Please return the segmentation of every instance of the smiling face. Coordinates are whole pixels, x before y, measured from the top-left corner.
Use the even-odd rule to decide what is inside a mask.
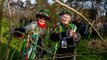
[[[70,22],[71,18],[71,16],[67,14],[63,14],[61,17],[61,20],[62,24],[66,25],[67,24]]]

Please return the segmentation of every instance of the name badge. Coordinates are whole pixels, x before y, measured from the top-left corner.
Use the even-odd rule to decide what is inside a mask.
[[[62,40],[61,44],[61,48],[67,48],[67,41],[66,40]]]

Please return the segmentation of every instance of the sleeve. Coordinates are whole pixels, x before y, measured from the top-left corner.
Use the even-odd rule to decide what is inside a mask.
[[[55,29],[54,27],[50,33],[50,37],[52,41],[56,41],[60,39],[59,37],[58,28],[57,26]]]
[[[52,33],[51,32],[50,37],[52,41],[56,41],[60,39],[59,36],[60,35],[56,33]]]
[[[78,31],[77,30],[77,28],[74,24],[75,28],[74,26],[74,32]]]
[[[75,33],[77,29],[76,25],[72,24],[69,24],[69,25],[72,31],[73,30]]]
[[[24,32],[29,33],[32,31],[36,30],[37,24],[33,22],[28,25],[24,27],[26,31]]]

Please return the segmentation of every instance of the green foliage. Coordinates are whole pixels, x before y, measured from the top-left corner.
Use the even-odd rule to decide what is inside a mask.
[[[3,43],[1,47],[2,49],[2,56],[3,60],[5,60],[6,48],[7,48],[5,42],[4,45]],[[20,54],[18,50],[17,49],[12,59],[20,59]],[[9,58],[8,60],[10,60],[11,56],[12,58],[13,51],[14,53],[15,48],[10,47],[10,51]]]
[[[53,52],[55,44],[57,43],[52,41],[51,41],[49,37],[49,30],[53,24],[58,22],[59,21],[60,21],[58,17],[59,17],[58,13],[59,13],[61,9],[64,9],[62,7],[55,3],[52,5],[51,6],[44,3],[45,0],[43,1],[44,0],[39,0],[37,1],[41,1],[43,2],[39,2],[37,6],[36,7],[36,11],[38,11],[42,9],[49,9],[51,17],[51,19],[48,24],[49,28],[48,29],[48,33],[47,31],[48,34],[46,34],[44,40],[45,44],[45,48],[48,50],[52,51]],[[1,31],[2,37],[2,46],[1,44],[2,54],[3,56],[1,57],[5,58],[3,60],[5,59],[6,48],[7,46],[6,47],[8,40],[10,26],[9,19],[3,18],[2,21]],[[10,48],[9,46],[10,50],[9,59],[10,59],[14,51],[16,50],[15,54],[13,55],[13,59],[20,59],[20,54],[21,48],[23,48],[21,43],[23,39],[18,39],[13,37],[11,43],[10,44]],[[84,52],[86,53],[96,51],[88,47],[88,42],[92,39],[88,40],[90,39],[81,39],[81,40],[78,46],[76,47],[77,49],[76,48],[77,54],[81,53],[80,54]],[[91,54],[87,55],[89,54],[85,55],[79,56],[78,55],[77,60],[107,60],[107,57],[106,59],[107,54],[99,54],[93,55]],[[14,25],[17,25],[15,24],[19,25],[18,22],[13,22]],[[45,56],[48,57],[50,58],[51,55],[49,54]],[[87,13],[83,14],[88,16],[86,17],[90,17],[91,16],[87,15]],[[74,12],[69,11],[72,13]],[[76,15],[75,17],[77,17]],[[16,21],[15,19],[14,21]]]
[[[9,59],[10,59],[14,51],[16,50],[15,54],[13,55],[13,59],[20,59],[20,53],[22,46],[21,42],[23,39],[12,38],[12,40],[10,44],[10,50]],[[3,22],[2,25],[2,36],[5,32],[7,32],[6,36],[5,38],[3,35],[2,38],[3,36],[3,42],[1,47],[2,49],[2,55],[4,56],[2,56],[5,60],[5,56],[6,48],[7,41],[6,37],[9,38],[8,37],[9,35],[9,31],[8,33],[10,25],[9,24],[9,20],[4,18],[2,21]],[[96,50],[94,50],[88,47],[88,42],[93,38],[89,39],[81,39],[79,45],[76,47],[77,49],[76,48],[77,54],[86,53],[92,52]],[[85,55],[79,56],[78,55],[77,60],[107,60],[106,56],[107,54],[99,54],[91,55],[93,54],[89,54]],[[49,34],[50,34],[48,30],[47,32],[48,34],[46,34],[44,40],[45,44],[45,48],[48,50],[53,51],[54,49],[54,45],[55,47],[56,42],[51,41],[49,37]],[[44,57],[49,57],[49,59],[51,55],[49,54],[48,54]],[[49,46],[50,44],[50,48]]]

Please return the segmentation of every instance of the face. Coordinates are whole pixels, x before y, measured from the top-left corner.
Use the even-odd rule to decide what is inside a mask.
[[[61,20],[62,24],[66,25],[67,24],[69,23],[71,19],[70,15],[66,14],[65,14],[61,16]]]
[[[38,21],[42,24],[45,24],[47,20],[45,19],[47,18],[42,17],[38,17]]]

